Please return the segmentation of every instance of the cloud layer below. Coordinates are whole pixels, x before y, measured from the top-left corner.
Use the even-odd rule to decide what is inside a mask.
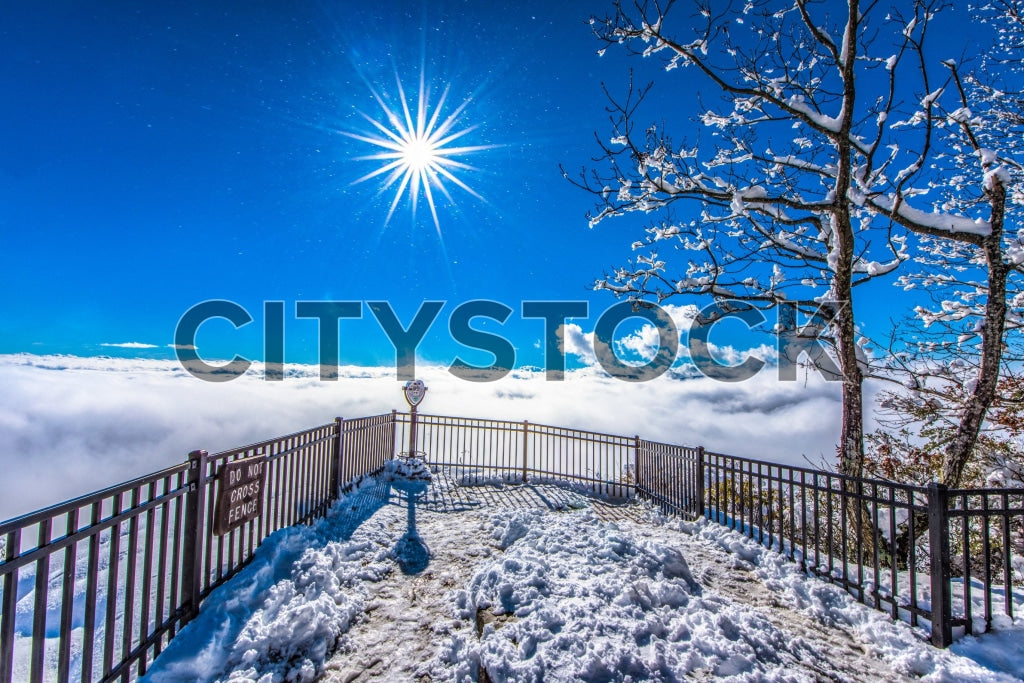
[[[189,451],[200,448],[214,452],[329,422],[336,416],[356,417],[407,408],[393,368],[341,367],[339,381],[320,381],[315,366],[290,366],[283,382],[265,382],[257,364],[242,378],[220,384],[201,381],[188,374],[175,361],[23,355],[0,356],[0,440],[0,462],[4,494],[0,499],[0,521],[183,461]],[[705,378],[679,379],[666,375],[650,382],[632,383],[613,379],[593,368],[567,372],[563,382],[546,381],[542,372],[516,371],[497,382],[475,383],[459,379],[440,366],[418,367],[417,374],[430,387],[420,411],[428,413],[531,421],[692,445],[702,445],[710,450],[794,464],[832,462],[840,425],[840,386],[811,375],[798,382],[778,382],[770,367],[749,381],[729,384]]]

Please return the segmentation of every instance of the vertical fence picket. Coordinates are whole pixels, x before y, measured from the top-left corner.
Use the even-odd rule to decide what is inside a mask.
[[[1010,531],[1009,496],[1004,490],[1001,495],[1002,511],[1001,515],[1002,527],[1002,545],[1004,600],[1004,612],[1011,620],[1014,615],[1012,588],[1013,587],[1011,562],[1012,554],[1013,556]]]
[[[524,420],[522,424],[522,452],[521,456],[522,468],[522,483],[527,483],[528,475],[528,459],[529,437],[529,421]]]
[[[30,679],[33,683],[43,680],[44,666],[47,606],[48,602],[49,554],[43,554],[36,563],[35,590],[34,600],[30,666]],[[46,518],[39,524],[38,535],[38,547],[42,548],[49,544],[51,539],[52,519]]]
[[[641,475],[641,441],[639,435],[634,435],[633,440],[633,495],[640,499],[643,486]]]
[[[98,588],[99,541],[100,537],[99,531],[89,534],[89,541],[87,567],[87,576],[84,611],[82,665],[82,680],[91,681],[94,662],[95,632],[96,622],[96,607]],[[100,502],[96,501],[92,504],[90,521],[92,526],[98,525],[100,521],[102,508]]]
[[[65,550],[63,570],[60,627],[60,638],[58,644],[58,660],[57,679],[60,683],[64,683],[70,679],[71,640],[75,581],[77,561],[77,543],[72,543]],[[79,509],[77,507],[67,513],[67,535],[73,534],[78,531]]]

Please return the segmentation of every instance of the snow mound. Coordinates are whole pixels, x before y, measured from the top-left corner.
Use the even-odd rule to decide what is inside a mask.
[[[270,674],[273,680],[313,680],[329,655],[333,653],[354,617],[363,611],[364,603],[362,596],[352,590],[362,580],[378,580],[391,569],[380,564],[384,557],[367,541],[350,541],[343,543],[329,543],[321,549],[307,549],[295,566],[288,579],[279,582],[270,588],[263,603],[250,617],[230,649],[227,666],[230,671],[227,680],[258,679]]]
[[[455,617],[477,624],[476,639],[468,627],[453,634],[443,646],[432,671],[435,680],[475,680],[480,667],[494,680],[539,681],[600,680],[675,680],[688,676],[774,676],[787,657],[795,658],[810,649],[800,642],[794,642],[761,616],[720,596],[706,594],[694,579],[683,553],[663,542],[638,538],[614,523],[600,522],[591,511],[558,515],[522,510],[497,513],[491,518],[491,539],[504,551],[479,566],[467,589],[455,592]]]
[[[431,472],[423,460],[419,458],[410,457],[389,460],[385,464],[382,475],[388,482],[430,482],[432,478]]]

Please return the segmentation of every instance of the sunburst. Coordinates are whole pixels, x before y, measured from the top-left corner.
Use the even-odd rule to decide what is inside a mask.
[[[478,199],[484,199],[455,174],[459,171],[477,171],[475,167],[453,158],[496,147],[492,145],[456,146],[452,144],[474,130],[477,126],[459,127],[460,119],[472,99],[467,98],[442,120],[442,114],[449,95],[450,86],[446,86],[435,105],[430,102],[430,92],[421,73],[414,115],[399,77],[396,75],[397,94],[401,104],[401,115],[394,110],[374,88],[371,92],[387,121],[382,122],[362,112],[358,112],[373,126],[377,134],[342,133],[348,137],[374,145],[384,151],[354,158],[358,160],[386,162],[382,166],[356,180],[355,184],[384,176],[380,194],[396,188],[384,225],[389,222],[405,196],[409,197],[414,218],[421,191],[428,205],[438,236],[441,231],[434,191],[438,191],[451,203],[455,203],[445,183],[449,182]]]

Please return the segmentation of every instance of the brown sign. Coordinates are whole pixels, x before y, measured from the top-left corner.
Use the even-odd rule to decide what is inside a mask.
[[[215,510],[214,534],[219,536],[226,534],[245,523],[256,518],[262,513],[266,475],[266,456],[255,456],[223,464],[218,471],[219,484]]]

